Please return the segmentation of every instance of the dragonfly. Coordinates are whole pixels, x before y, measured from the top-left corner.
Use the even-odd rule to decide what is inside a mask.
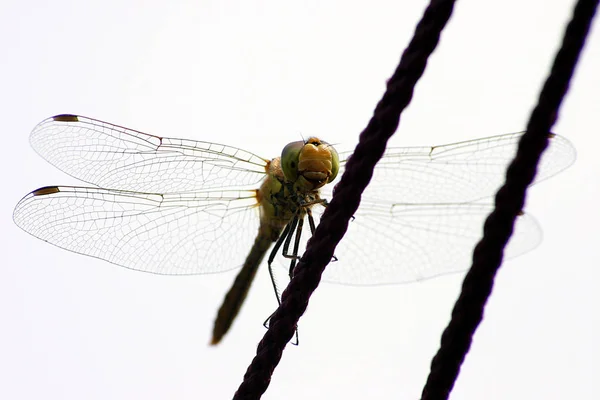
[[[285,283],[291,278],[295,264],[315,228],[352,152],[338,152],[333,146],[316,137],[287,144],[278,158],[266,159],[239,148],[216,143],[156,136],[87,117],[65,114],[46,119],[36,126],[30,136],[31,146],[47,161],[66,173],[93,186],[45,186],[25,195],[14,208],[13,219],[20,228],[34,236],[59,247],[131,269],[164,275],[186,275],[219,273],[241,267],[217,314],[210,344],[218,344],[229,330],[239,312],[258,269],[267,254],[269,272],[278,302]],[[514,155],[523,131],[437,146],[389,147],[378,164],[345,236],[336,249],[335,263],[325,270],[323,281],[358,286],[409,283],[465,270],[470,264],[470,249],[481,236],[483,221],[493,208],[490,199],[502,182],[505,169]],[[547,179],[570,166],[576,159],[575,149],[566,138],[549,133],[549,146],[542,157],[534,183]],[[530,251],[541,242],[541,230],[533,217],[524,212],[518,219],[505,253],[509,258]]]

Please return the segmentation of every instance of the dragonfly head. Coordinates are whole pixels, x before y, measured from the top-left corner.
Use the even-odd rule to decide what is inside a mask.
[[[306,190],[312,190],[317,189],[334,180],[338,174],[339,168],[339,157],[337,151],[329,144],[315,137],[310,137],[308,140],[289,143],[282,151],[281,160],[282,169],[285,177],[288,181],[296,183],[302,188]]]

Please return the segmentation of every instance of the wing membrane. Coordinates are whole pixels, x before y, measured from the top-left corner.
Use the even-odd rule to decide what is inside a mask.
[[[61,187],[41,188],[25,196],[15,207],[14,220],[24,230],[59,247],[103,259],[128,268],[161,274],[199,274],[225,271],[240,266],[251,247],[258,228],[256,190],[242,190],[250,185],[256,188],[265,176],[267,161],[243,150],[218,144],[154,136],[85,117],[60,115],[41,122],[31,134],[32,146],[47,160],[72,176],[105,188]],[[336,251],[339,261],[330,265],[323,276],[326,281],[354,285],[370,285],[411,282],[467,269],[470,265],[472,248],[481,235],[481,227],[492,206],[472,202],[491,196],[502,182],[509,161],[514,155],[522,132],[440,146],[395,148],[388,149],[379,163],[354,220]],[[546,179],[571,165],[575,158],[575,149],[564,137],[552,136],[548,150],[543,155],[536,182]],[[539,227],[532,217],[525,215],[519,218],[507,251],[509,257],[534,249],[542,238]],[[300,255],[311,235],[305,222]],[[289,269],[289,260],[279,256],[275,261]],[[342,170],[349,153],[340,153]],[[312,207],[317,221],[321,206]],[[329,199],[331,189],[326,189],[321,197]]]
[[[170,193],[222,188],[257,186],[264,177],[267,161],[253,154],[237,148],[206,142],[154,136],[94,119],[71,115],[60,115],[44,120],[35,127],[30,138],[33,148],[46,160],[73,177],[104,188],[144,192]]]
[[[471,265],[472,248],[481,237],[483,222],[494,206],[475,202],[492,196],[502,183],[508,163],[514,157],[522,132],[440,146],[395,148],[388,149],[377,166],[372,180],[366,190],[358,210],[345,235],[335,251],[339,261],[331,264],[322,276],[325,281],[353,285],[371,285],[412,282],[450,273],[464,271]],[[576,157],[575,149],[567,139],[553,134],[548,148],[542,157],[534,184],[550,177],[571,166]],[[519,217],[505,254],[510,258],[534,249],[541,241],[541,230],[533,217],[526,214]],[[324,197],[329,198],[330,194],[324,192]],[[339,156],[347,158],[348,153]]]
[[[222,272],[240,266],[250,249],[258,230],[258,220],[255,191],[202,191],[193,193],[167,194],[142,193],[94,188],[61,186],[41,188],[25,196],[16,206],[13,217],[17,225],[29,233],[45,241],[71,251],[95,257],[132,269],[161,274],[180,275]]]
[[[459,203],[476,201],[493,195],[503,182],[507,166],[516,153],[518,142],[522,136],[521,132],[439,146],[425,147],[407,147],[391,148],[387,150],[375,169],[374,175],[364,194],[364,198],[377,199],[385,202],[409,204],[426,203]],[[576,158],[575,149],[567,139],[554,134],[547,149],[542,156],[535,182],[541,181],[556,174],[570,166]],[[350,153],[341,153],[340,159],[346,160]]]
[[[415,282],[446,274],[464,271],[470,267],[473,247],[481,237],[483,222],[494,206],[474,203],[459,204],[385,205],[367,201],[362,203],[343,238],[336,249],[337,262],[332,262],[324,272],[323,281],[352,285],[373,285]],[[517,219],[514,233],[510,240],[505,253],[507,257],[513,257],[534,249],[541,241],[542,235],[539,226],[533,217],[525,213]]]

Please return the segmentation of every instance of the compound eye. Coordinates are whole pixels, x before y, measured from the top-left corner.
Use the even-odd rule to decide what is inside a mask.
[[[332,146],[326,143],[324,144],[327,144],[329,150],[331,154],[331,164],[332,162],[331,174],[328,180],[328,184],[334,181],[338,174],[340,165],[339,156],[335,148]]]
[[[288,181],[293,182],[297,181],[298,175],[298,166],[299,158],[301,151],[305,144],[303,141],[299,141],[295,142],[292,142],[285,146],[282,152],[281,157],[281,166],[285,177]]]

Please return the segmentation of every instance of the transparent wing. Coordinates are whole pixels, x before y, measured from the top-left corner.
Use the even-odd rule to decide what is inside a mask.
[[[375,169],[374,175],[362,198],[377,199],[384,202],[411,204],[454,203],[473,202],[493,195],[503,182],[507,166],[516,153],[518,142],[523,134],[523,132],[490,137],[440,146],[393,148],[387,150]],[[556,174],[570,166],[575,161],[576,155],[574,147],[566,138],[553,134],[549,145],[542,157],[535,182],[541,181]],[[338,176],[342,175],[345,162],[351,153],[340,153],[342,168]],[[324,197],[330,198],[331,187],[324,191]]]
[[[160,274],[179,275],[221,272],[241,266],[251,247],[258,230],[258,216],[256,191],[224,190],[162,195],[95,188],[61,186],[41,188],[25,196],[16,206],[13,217],[16,224],[29,233],[47,242],[74,252],[96,257],[127,268]]]
[[[71,115],[60,115],[44,120],[35,127],[30,137],[32,147],[46,160],[73,177],[100,187],[151,193],[170,193],[222,188],[257,186],[265,176],[267,160],[240,149],[214,143],[154,136],[94,119]]]
[[[329,264],[323,275],[323,280],[327,282],[350,285],[374,285],[408,283],[427,279],[442,275],[464,271],[470,268],[473,248],[482,235],[483,222],[494,206],[474,203],[448,204],[395,205],[367,201],[363,201],[353,220],[349,224],[348,230],[334,252],[338,260]],[[533,249],[541,242],[542,233],[535,219],[526,213],[518,218],[514,233],[506,249],[506,257],[517,256]],[[306,228],[303,234],[303,243],[300,254],[304,252],[309,233]],[[280,268],[286,271],[290,263],[279,259]],[[315,206],[312,213],[317,217],[323,211],[322,207]]]
[[[450,273],[464,271],[470,267],[473,248],[482,235],[483,222],[494,206],[473,202],[492,196],[502,183],[508,163],[515,156],[518,143],[523,133],[514,133],[440,146],[395,148],[388,149],[374,171],[374,175],[362,198],[360,206],[344,237],[336,249],[337,262],[331,262],[323,276],[324,281],[353,285],[374,285],[412,282]],[[576,157],[575,149],[567,139],[553,134],[548,148],[543,155],[535,182],[539,182],[560,172],[572,164]],[[506,249],[506,257],[513,257],[533,249],[541,242],[542,233],[532,216],[525,214],[518,218],[514,233]],[[330,199],[332,184],[322,190],[322,198]],[[340,153],[342,175],[349,153]],[[302,253],[311,234],[305,229],[303,235]],[[316,205],[312,211],[316,219],[324,209]],[[282,263],[286,269],[290,264]]]
[[[494,206],[479,204],[448,204],[383,206],[379,204],[367,203],[351,223],[345,237],[336,250],[339,260],[328,268],[323,276],[325,281],[355,285],[366,285],[414,282],[446,274],[467,270],[471,265],[472,252],[475,245],[482,236],[484,220],[492,210]],[[506,248],[506,257],[513,257],[531,250],[538,246],[542,238],[541,231],[536,221],[527,213],[518,218],[514,233]]]

